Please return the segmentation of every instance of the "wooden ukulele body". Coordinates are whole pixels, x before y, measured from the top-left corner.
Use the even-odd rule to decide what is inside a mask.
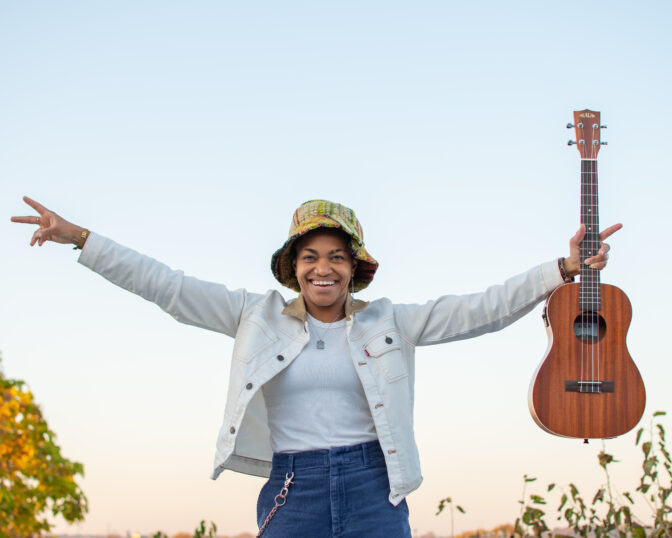
[[[629,432],[639,421],[645,408],[645,390],[641,376],[626,347],[626,337],[631,318],[631,304],[624,292],[615,286],[600,284],[601,302],[600,311],[580,310],[579,283],[564,285],[554,291],[546,304],[546,320],[549,339],[549,347],[533,378],[529,392],[528,403],[533,419],[543,430],[556,435],[577,438],[610,438]]]

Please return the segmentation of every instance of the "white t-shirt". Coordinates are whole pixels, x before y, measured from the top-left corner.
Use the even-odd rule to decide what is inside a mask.
[[[287,368],[264,385],[262,389],[266,404],[271,435],[271,444],[273,452],[292,452],[346,446],[377,440],[377,436],[374,424],[363,389],[352,362],[346,338],[346,319],[331,323],[324,323],[308,315],[310,340],[304,349]],[[318,349],[318,341],[323,341],[323,349]]]

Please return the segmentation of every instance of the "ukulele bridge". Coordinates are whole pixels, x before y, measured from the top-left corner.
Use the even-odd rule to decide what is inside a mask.
[[[565,392],[595,393],[614,393],[614,381],[565,381]]]

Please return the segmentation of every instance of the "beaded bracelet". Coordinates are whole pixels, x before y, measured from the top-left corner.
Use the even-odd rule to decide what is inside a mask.
[[[570,277],[566,272],[564,265],[565,257],[562,257],[558,259],[558,265],[559,271],[564,282],[566,283],[570,283],[574,281],[574,277]]]

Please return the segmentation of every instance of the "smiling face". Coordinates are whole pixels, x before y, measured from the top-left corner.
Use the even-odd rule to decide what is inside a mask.
[[[319,229],[310,232],[296,242],[296,256],[294,262],[294,266],[301,291],[308,312],[317,319],[324,322],[332,322],[344,316],[345,312],[344,308],[350,282],[355,270],[356,264],[352,257],[351,251],[343,233],[337,230],[329,229]]]

